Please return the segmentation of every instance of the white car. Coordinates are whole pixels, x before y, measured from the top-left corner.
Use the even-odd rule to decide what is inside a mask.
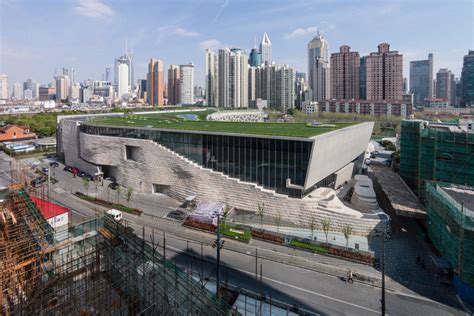
[[[109,209],[111,210],[106,211],[106,213],[112,216],[114,220],[118,222],[122,220],[122,212],[118,210],[114,209]]]

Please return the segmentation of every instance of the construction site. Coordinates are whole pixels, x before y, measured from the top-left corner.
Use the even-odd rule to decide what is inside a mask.
[[[0,315],[201,315],[220,315],[229,313],[228,305],[217,300],[216,296],[171,262],[167,260],[157,251],[158,247],[153,240],[146,242],[144,238],[140,238],[124,223],[119,223],[106,214],[60,230],[53,229],[32,201],[24,186],[17,183],[10,186],[4,197],[0,214]]]

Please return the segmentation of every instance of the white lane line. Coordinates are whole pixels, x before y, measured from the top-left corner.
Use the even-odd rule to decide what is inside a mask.
[[[279,281],[263,276],[262,277],[262,278],[269,281],[274,283],[292,288],[303,292],[309,293],[313,295],[318,296],[335,301],[339,303],[345,304],[354,307],[369,311],[376,314],[380,314],[380,311],[371,309],[363,306],[352,303],[342,300],[335,298],[319,293],[302,288],[283,282]],[[251,272],[234,267],[229,267],[240,272],[253,276],[255,272]],[[172,246],[165,247],[178,252],[185,253],[185,250],[180,249]]]

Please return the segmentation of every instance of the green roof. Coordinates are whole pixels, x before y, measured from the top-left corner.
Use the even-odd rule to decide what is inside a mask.
[[[350,126],[355,125],[355,123],[325,123],[320,126],[315,127],[309,126],[305,123],[273,123],[241,122],[227,122],[207,121],[206,117],[211,111],[203,111],[201,112],[162,113],[144,114],[134,114],[122,116],[98,117],[94,118],[88,121],[95,125],[126,126],[131,127],[144,127],[183,130],[234,133],[251,134],[308,138],[314,136]]]

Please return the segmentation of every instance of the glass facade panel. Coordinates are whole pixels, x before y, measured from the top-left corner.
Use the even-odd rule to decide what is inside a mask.
[[[97,135],[151,140],[205,167],[247,182],[252,182],[280,193],[287,194],[291,196],[300,197],[307,193],[297,189],[290,189],[286,187],[286,180],[290,179],[291,183],[300,186],[304,185],[312,147],[312,142],[308,140],[291,140],[245,136],[203,134],[199,133],[163,131],[150,129],[142,129],[123,127],[96,126],[82,123],[80,131],[88,134]]]

